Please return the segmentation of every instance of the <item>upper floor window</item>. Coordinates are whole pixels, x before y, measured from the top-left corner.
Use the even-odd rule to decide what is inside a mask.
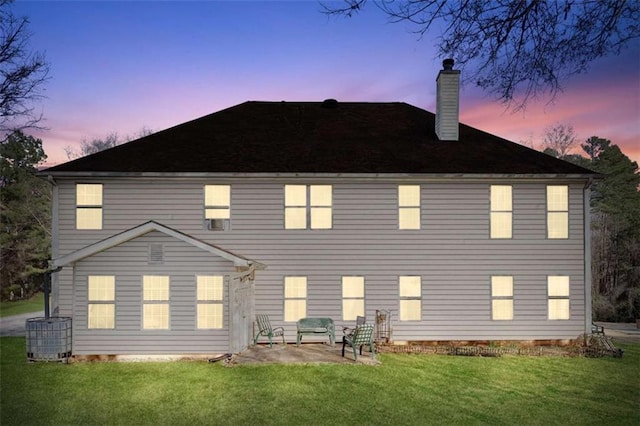
[[[421,204],[420,195],[420,185],[398,185],[398,225],[400,230],[413,230],[421,228],[421,213],[420,208]]]
[[[223,276],[197,276],[197,329],[218,329],[223,328]]]
[[[143,329],[169,329],[169,276],[155,276],[145,275],[143,278]]]
[[[332,229],[332,185],[285,185],[285,229]]]
[[[490,238],[495,239],[512,238],[512,187],[508,185],[491,185],[490,190]]]
[[[492,318],[494,320],[513,320],[513,276],[491,276]]]
[[[548,185],[546,194],[547,196],[547,238],[552,239],[563,239],[568,238],[569,229],[568,222],[568,186],[564,185]]]
[[[205,185],[205,219],[230,219],[230,185]]]
[[[296,321],[302,318],[306,317],[307,280],[307,277],[301,276],[289,276],[284,278],[284,320],[290,322]]]
[[[115,276],[88,276],[87,298],[88,302],[87,325],[88,329],[111,329],[115,328]]]
[[[399,276],[399,290],[400,302],[399,317],[400,321],[417,321],[421,320],[421,302],[422,298],[421,285],[421,276]]]
[[[342,290],[343,320],[348,321],[355,321],[359,315],[365,317],[365,294],[364,277],[360,276],[344,276],[342,279]]]
[[[570,317],[570,303],[569,299],[570,285],[570,281],[569,276],[548,276],[548,319],[553,320],[568,320]]]
[[[76,184],[76,229],[81,230],[98,230],[102,229],[102,225],[103,217],[102,213],[103,199],[103,184]]]

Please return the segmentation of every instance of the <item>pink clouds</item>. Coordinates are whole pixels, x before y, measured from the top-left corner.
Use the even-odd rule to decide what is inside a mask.
[[[537,148],[544,138],[545,129],[557,123],[572,125],[580,143],[592,136],[608,139],[620,147],[623,152],[634,161],[640,163],[640,83],[637,66],[624,70],[607,68],[601,64],[597,64],[591,74],[579,76],[566,84],[564,92],[560,93],[554,103],[538,101],[529,103],[524,112],[513,113],[498,103],[488,103],[478,98],[461,99],[461,121],[516,142],[531,141]],[[582,153],[578,146],[575,152]],[[631,58],[636,54],[631,51]]]
[[[435,80],[442,61],[433,57],[433,41],[426,37],[420,41],[401,24],[384,25],[385,17],[372,8],[355,20],[328,20],[319,13],[315,2],[198,2],[124,3],[66,2],[18,2],[14,5],[30,17],[34,32],[34,47],[45,50],[53,66],[44,108],[48,132],[36,132],[43,140],[50,165],[66,161],[64,147],[116,132],[123,137],[138,132],[143,126],[158,131],[248,100],[321,101],[329,97],[345,101],[397,101],[406,102],[431,111],[435,111]],[[463,88],[461,95],[461,121],[513,141],[541,141],[545,128],[555,123],[573,124],[580,141],[594,135],[609,139],[634,160],[640,162],[640,85],[640,46],[636,46],[617,57],[608,58],[594,65],[588,74],[571,79],[554,104],[532,103],[524,113],[512,114],[501,105],[485,98],[472,88]]]

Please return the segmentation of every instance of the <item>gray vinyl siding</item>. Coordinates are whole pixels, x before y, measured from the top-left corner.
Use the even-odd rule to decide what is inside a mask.
[[[78,262],[75,270],[73,331],[75,354],[134,354],[215,353],[228,351],[228,279],[225,280],[223,329],[199,330],[196,325],[196,275],[228,275],[235,271],[232,263],[158,232],[152,232]],[[142,280],[144,275],[168,275],[170,280],[170,322],[168,330],[145,330],[142,326]],[[89,275],[115,275],[115,329],[87,329],[87,283]],[[162,243],[164,250],[164,260],[162,264],[148,264],[148,247],[149,243]]]
[[[152,220],[229,251],[267,265],[267,269],[256,273],[255,290],[256,313],[270,314],[272,326],[284,326],[288,340],[295,340],[295,323],[283,322],[283,277],[290,275],[306,276],[308,280],[307,315],[333,317],[338,328],[347,324],[342,321],[341,276],[356,275],[365,277],[365,306],[368,321],[373,321],[376,309],[392,310],[393,340],[566,339],[577,337],[584,329],[584,301],[583,182],[538,181],[534,182],[491,180],[480,182],[407,181],[402,183],[421,184],[421,230],[397,230],[397,182],[359,182],[346,179],[325,183],[333,185],[333,230],[284,230],[284,183],[311,184],[307,181],[253,181],[105,179],[94,181],[103,183],[103,229],[98,231],[75,231],[75,181],[59,180],[59,254],[63,255],[148,221]],[[513,184],[513,238],[506,240],[489,240],[489,188],[491,184]],[[231,230],[223,232],[206,231],[203,226],[203,188],[204,184],[231,184]],[[568,184],[570,188],[569,239],[546,240],[546,184]],[[422,321],[399,322],[398,278],[401,274],[422,276]],[[490,275],[514,275],[514,319],[510,321],[491,321]],[[547,275],[570,275],[570,320],[547,321]],[[82,324],[78,310],[73,315],[68,284],[70,275],[66,268],[60,274],[60,311]],[[78,263],[75,282],[83,274],[115,263],[109,256],[100,254]],[[199,261],[197,256],[187,256],[175,265],[176,270],[193,271]],[[186,331],[171,330],[177,345],[196,336]],[[162,351],[170,347],[154,339],[145,343],[145,351]],[[134,332],[116,330],[113,337],[129,336],[133,345],[137,341]],[[94,346],[84,346],[82,351],[90,351]],[[125,285],[137,285],[133,280]]]

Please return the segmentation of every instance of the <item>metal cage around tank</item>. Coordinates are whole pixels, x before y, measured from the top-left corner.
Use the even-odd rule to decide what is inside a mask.
[[[72,348],[72,319],[68,317],[56,317],[50,318],[39,317],[27,319],[25,324],[26,334],[27,357],[28,361],[46,361],[67,362],[71,356]]]

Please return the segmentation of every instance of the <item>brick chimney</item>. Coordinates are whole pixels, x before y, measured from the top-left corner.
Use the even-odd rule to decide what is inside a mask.
[[[437,78],[437,99],[435,129],[436,134],[441,141],[457,141],[459,138],[459,94],[460,70],[453,70],[454,63],[454,59],[445,59],[443,62],[443,70],[440,71]]]

